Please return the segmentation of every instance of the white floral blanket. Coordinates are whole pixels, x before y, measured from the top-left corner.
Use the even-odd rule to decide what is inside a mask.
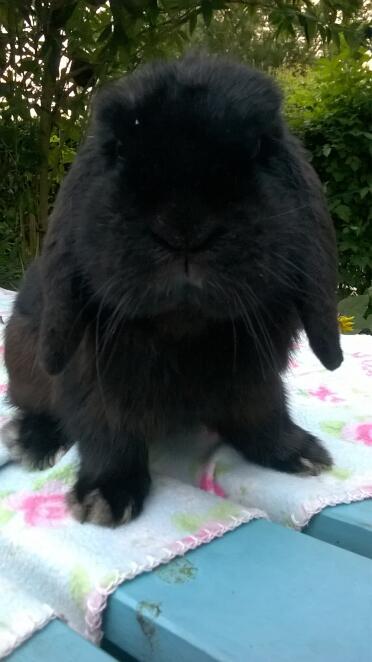
[[[212,435],[190,439],[174,454],[175,444],[165,442],[153,451],[152,463],[154,486],[144,512],[138,520],[115,530],[102,529],[93,525],[78,525],[69,515],[65,501],[65,495],[74,479],[78,459],[74,448],[51,470],[27,473],[20,467],[7,462],[7,455],[0,443],[0,584],[0,657],[6,655],[25,639],[55,616],[60,616],[83,635],[98,643],[101,636],[102,613],[109,595],[120,583],[144,571],[149,570],[256,517],[268,517],[285,525],[300,528],[306,525],[311,517],[325,506],[372,497],[372,338],[365,336],[342,337],[346,361],[336,373],[329,373],[323,369],[304,342],[298,347],[286,378],[294,419],[321,438],[333,456],[334,468],[321,476],[307,478],[282,474],[246,463],[233,449],[220,445]],[[2,345],[0,337],[0,427],[11,414],[5,405],[6,375],[1,359]],[[13,296],[0,289],[0,317],[5,321],[11,309]]]

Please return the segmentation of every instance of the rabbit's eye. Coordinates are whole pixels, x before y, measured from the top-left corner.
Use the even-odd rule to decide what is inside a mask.
[[[112,167],[119,161],[124,160],[124,147],[120,141],[114,140],[108,140],[102,144],[102,151],[107,160]]]
[[[257,157],[260,152],[261,148],[261,138],[258,138],[254,147],[252,151],[251,158],[253,159]]]
[[[116,156],[119,160],[120,159],[124,158],[125,154],[125,150],[124,145],[122,142],[123,141],[118,140],[116,143]]]

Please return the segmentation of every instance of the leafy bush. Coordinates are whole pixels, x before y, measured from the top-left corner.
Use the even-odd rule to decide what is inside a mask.
[[[37,166],[37,140],[36,123],[31,121],[20,124],[8,122],[5,117],[0,124],[0,284],[5,286],[14,287],[22,273],[24,264],[28,262],[30,256],[37,253],[36,201],[34,178],[34,173]]]
[[[367,331],[372,332],[372,287],[370,287],[365,294],[356,296],[354,295],[347,297],[339,302],[339,313],[348,317],[352,317],[352,329],[354,333],[367,332]]]
[[[372,76],[368,64],[372,54],[365,52],[352,53],[345,47],[338,55],[330,59],[322,59],[304,74],[296,72],[283,72],[278,76],[286,92],[286,114],[293,129],[303,140],[311,155],[314,166],[323,182],[336,228],[339,249],[341,289],[345,291],[355,288],[361,294],[372,284]]]
[[[179,54],[191,44],[203,44],[213,51],[227,52],[267,70],[275,69],[279,63],[301,63],[302,69],[295,75],[287,72],[280,76],[288,92],[287,112],[290,121],[313,153],[314,165],[325,183],[339,238],[342,283],[362,291],[370,284],[372,271],[371,204],[371,79],[363,65],[363,57],[356,58],[348,51],[330,61],[324,60],[303,75],[303,67],[320,54],[339,45],[340,37],[360,43],[368,16],[360,13],[360,0],[347,0],[334,12],[334,0],[295,0],[290,6],[259,2],[251,5],[233,0],[134,0],[46,2],[19,2],[0,0],[0,20],[5,25],[1,35],[0,66],[0,284],[15,284],[28,260],[37,253],[46,230],[48,215],[59,184],[74,155],[85,121],[87,104],[95,84],[134,68],[140,63],[153,57]]]
[[[40,229],[38,221],[38,182],[35,176],[39,163],[38,141],[39,137],[37,122],[31,119],[17,123],[11,122],[4,112],[0,126],[0,286],[15,288],[26,267],[33,257],[40,252]],[[48,159],[49,200],[51,205],[67,169],[75,157],[77,146],[81,133],[79,126],[70,125],[69,131],[55,130],[50,137],[50,145]]]

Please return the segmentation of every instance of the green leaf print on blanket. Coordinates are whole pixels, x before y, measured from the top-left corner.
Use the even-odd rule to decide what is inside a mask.
[[[217,460],[216,465],[214,471],[215,478],[219,478],[227,474],[231,471],[232,471],[233,467],[230,463],[224,462]]]
[[[208,526],[208,523],[218,520],[228,520],[232,517],[239,517],[241,514],[241,509],[237,506],[227,501],[221,500],[221,503],[209,509],[204,513],[198,514],[187,512],[175,513],[172,517],[172,522],[178,530],[184,533],[195,533],[204,526]]]
[[[336,437],[340,437],[340,435],[341,431],[345,424],[345,421],[335,420],[327,420],[320,423],[320,427],[322,431],[326,433]]]
[[[352,475],[352,471],[349,470],[341,467],[333,467],[329,472],[330,475],[340,480],[347,480]]]
[[[33,490],[39,490],[45,486],[48,483],[52,481],[60,481],[69,486],[73,484],[76,474],[76,469],[77,469],[75,464],[69,464],[48,472],[47,474],[37,479],[33,484]]]
[[[14,511],[9,508],[6,503],[0,503],[0,526],[4,526],[11,520],[14,515]],[[9,490],[0,492],[0,502],[7,499],[13,492]]]
[[[8,509],[1,506],[0,507],[0,526],[3,526],[7,524],[14,515],[14,511],[12,511]]]
[[[87,597],[91,591],[92,585],[91,581],[88,574],[84,568],[80,566],[76,566],[72,571],[70,576],[69,583],[70,592],[72,597],[76,604],[80,607],[85,607]]]
[[[13,493],[11,490],[8,490],[4,491],[0,491],[0,501],[6,498]]]

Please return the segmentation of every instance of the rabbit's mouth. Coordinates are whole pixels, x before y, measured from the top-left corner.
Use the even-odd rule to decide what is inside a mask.
[[[186,255],[175,260],[172,264],[168,266],[160,276],[158,283],[158,288],[165,290],[182,293],[183,290],[186,293],[193,288],[202,289],[205,283],[206,275],[206,268],[194,259],[191,259]]]
[[[190,259],[186,254],[177,258],[159,270],[155,279],[155,291],[157,295],[171,297],[175,295],[176,299],[182,298],[194,290],[202,291],[205,286],[207,275],[207,269],[201,262],[194,258]]]
[[[180,309],[185,306],[201,311],[206,307],[208,296],[208,270],[206,266],[193,257],[192,259],[182,256],[174,260],[166,266],[162,267],[157,273],[154,279],[151,296],[153,307],[161,312]]]
[[[148,292],[144,306],[146,310],[146,315],[155,316],[171,315],[176,317],[180,321],[185,318],[202,320],[206,321],[210,319],[226,319],[229,313],[220,297],[216,295],[216,291],[212,285],[213,274],[207,263],[195,256],[187,260],[182,256],[158,271]],[[139,315],[142,316],[142,309]]]

